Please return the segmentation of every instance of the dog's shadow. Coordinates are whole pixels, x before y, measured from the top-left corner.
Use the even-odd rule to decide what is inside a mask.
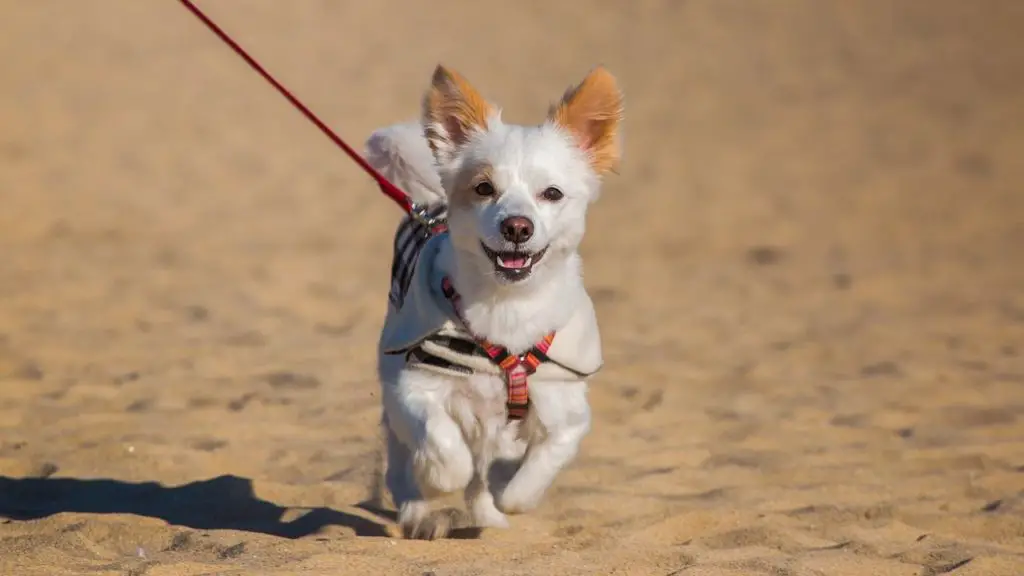
[[[0,476],[0,516],[17,520],[39,519],[63,512],[99,514],[131,514],[161,519],[171,524],[202,530],[230,529],[261,533],[293,539],[316,533],[326,526],[342,526],[352,529],[357,536],[388,537],[387,522],[394,522],[394,513],[365,502],[354,505],[377,519],[323,507],[308,509],[294,520],[287,521],[283,518],[290,509],[256,497],[251,479],[226,475],[173,487],[167,487],[154,482],[133,483],[109,479],[42,478],[13,478]]]

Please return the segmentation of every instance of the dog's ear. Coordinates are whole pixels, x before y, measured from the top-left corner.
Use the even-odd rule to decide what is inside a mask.
[[[478,91],[474,88],[458,73],[438,64],[433,74],[431,86],[423,100],[423,123],[425,136],[438,161],[443,163],[451,159],[460,146],[462,146],[474,131],[486,129],[488,121],[495,110]]]
[[[596,67],[579,84],[568,89],[560,102],[549,110],[549,120],[570,131],[580,147],[587,155],[594,170],[599,174],[615,170],[621,157],[620,126],[624,114],[623,97],[612,74],[602,67]]]

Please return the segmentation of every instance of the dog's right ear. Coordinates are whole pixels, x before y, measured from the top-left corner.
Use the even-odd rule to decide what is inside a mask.
[[[495,112],[494,107],[458,73],[439,65],[434,72],[430,88],[423,99],[423,119],[424,133],[437,161],[442,164],[452,159],[457,151],[469,138],[474,131],[482,131],[486,129],[489,119]]]

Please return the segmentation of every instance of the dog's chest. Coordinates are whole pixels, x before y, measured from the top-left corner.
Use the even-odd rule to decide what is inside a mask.
[[[500,377],[488,374],[477,373],[461,377],[448,377],[452,411],[460,413],[464,417],[459,420],[488,420],[494,418],[504,419],[507,395],[505,381]]]

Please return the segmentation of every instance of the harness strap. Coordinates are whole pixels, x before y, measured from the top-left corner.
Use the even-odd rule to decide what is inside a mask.
[[[522,420],[527,414],[530,405],[528,377],[535,372],[541,363],[549,360],[547,353],[555,336],[555,332],[550,332],[529,350],[518,356],[511,353],[504,347],[490,342],[484,338],[474,336],[478,344],[486,353],[493,363],[503,371],[506,382],[508,419],[513,420]],[[461,298],[449,277],[445,276],[442,280],[442,292],[452,305],[456,313],[465,325],[465,321],[462,317]]]

